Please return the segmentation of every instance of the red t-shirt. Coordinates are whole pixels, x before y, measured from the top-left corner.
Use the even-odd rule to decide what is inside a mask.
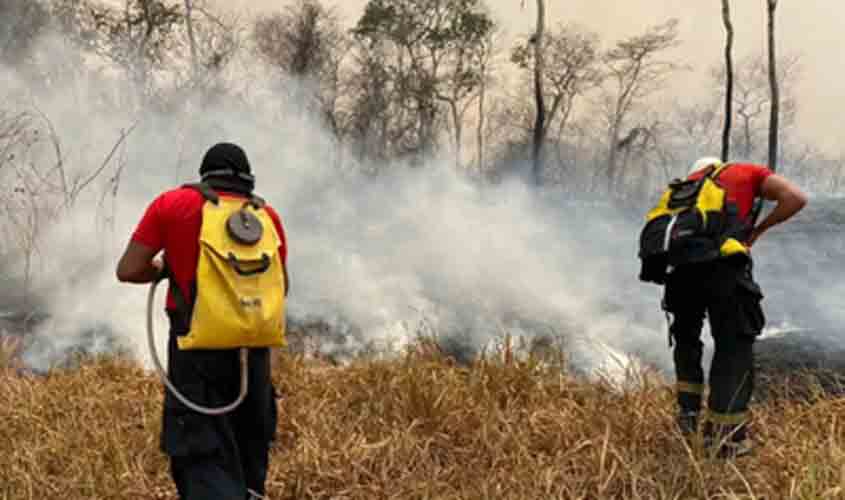
[[[725,189],[728,200],[736,204],[741,218],[747,220],[753,207],[755,198],[760,197],[762,184],[773,172],[764,166],[752,164],[731,164],[717,176],[718,181]],[[705,170],[701,170],[690,175],[689,179],[696,180],[703,176]]]
[[[132,241],[139,243],[151,248],[157,252],[163,250],[173,278],[185,297],[189,298],[190,284],[195,278],[199,255],[199,238],[202,221],[202,211],[205,200],[201,193],[192,188],[180,188],[160,194],[147,208],[132,237]],[[282,263],[286,266],[287,248],[285,235],[279,215],[271,206],[265,205],[267,212],[273,222],[281,242],[279,248]],[[246,199],[242,195],[225,192],[218,192],[219,196]],[[175,308],[175,302],[168,291],[167,308]]]

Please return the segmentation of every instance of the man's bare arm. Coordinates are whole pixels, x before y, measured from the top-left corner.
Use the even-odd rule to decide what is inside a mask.
[[[117,266],[116,273],[117,278],[120,282],[139,283],[149,283],[155,280],[159,275],[163,267],[163,262],[159,259],[155,259],[156,251],[142,244],[132,241],[130,241]]]
[[[800,211],[806,204],[808,200],[807,195],[796,185],[782,176],[775,174],[766,178],[761,187],[761,194],[764,199],[777,202],[775,208],[752,232],[748,245],[753,245],[756,240],[769,229],[788,220]]]

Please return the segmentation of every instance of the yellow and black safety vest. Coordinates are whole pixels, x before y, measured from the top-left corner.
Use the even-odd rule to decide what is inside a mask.
[[[641,232],[639,255],[642,265],[640,275],[642,281],[663,284],[668,273],[675,267],[689,264],[706,262],[739,255],[747,257],[750,252],[743,242],[747,236],[748,227],[739,216],[736,204],[730,201],[724,188],[718,181],[718,177],[729,165],[711,167],[699,180],[675,180],[670,183],[657,204],[646,216],[646,223]]]

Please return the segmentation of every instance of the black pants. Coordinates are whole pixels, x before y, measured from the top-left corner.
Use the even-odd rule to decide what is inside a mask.
[[[709,377],[710,392],[708,402],[710,425],[733,434],[734,439],[744,439],[747,420],[747,412],[754,385],[754,342],[766,322],[760,303],[763,297],[759,287],[754,281],[746,261],[717,261],[710,263],[679,267],[670,276],[666,284],[665,307],[673,317],[670,332],[675,343],[674,360],[676,371],[679,409],[682,415],[692,416],[697,426],[697,416],[701,409],[704,390],[704,371],[702,365],[703,344],[700,339],[705,314],[708,318],[715,346]]]
[[[254,349],[249,354],[248,393],[246,399],[231,413],[219,416],[209,416],[189,410],[166,389],[160,448],[170,457],[171,473],[181,500],[242,500],[250,498],[250,491],[264,496],[270,445],[275,436],[277,421],[276,395],[270,377],[269,349]],[[229,404],[238,397],[240,386],[240,365],[237,351],[180,351],[176,344],[176,333],[172,328],[169,344],[168,370],[170,379],[182,393],[192,401],[201,405],[215,407]]]

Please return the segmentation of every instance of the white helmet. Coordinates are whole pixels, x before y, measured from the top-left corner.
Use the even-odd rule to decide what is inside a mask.
[[[692,175],[692,174],[710,166],[721,166],[722,164],[721,160],[716,157],[702,157],[695,162],[691,167],[688,175]]]

